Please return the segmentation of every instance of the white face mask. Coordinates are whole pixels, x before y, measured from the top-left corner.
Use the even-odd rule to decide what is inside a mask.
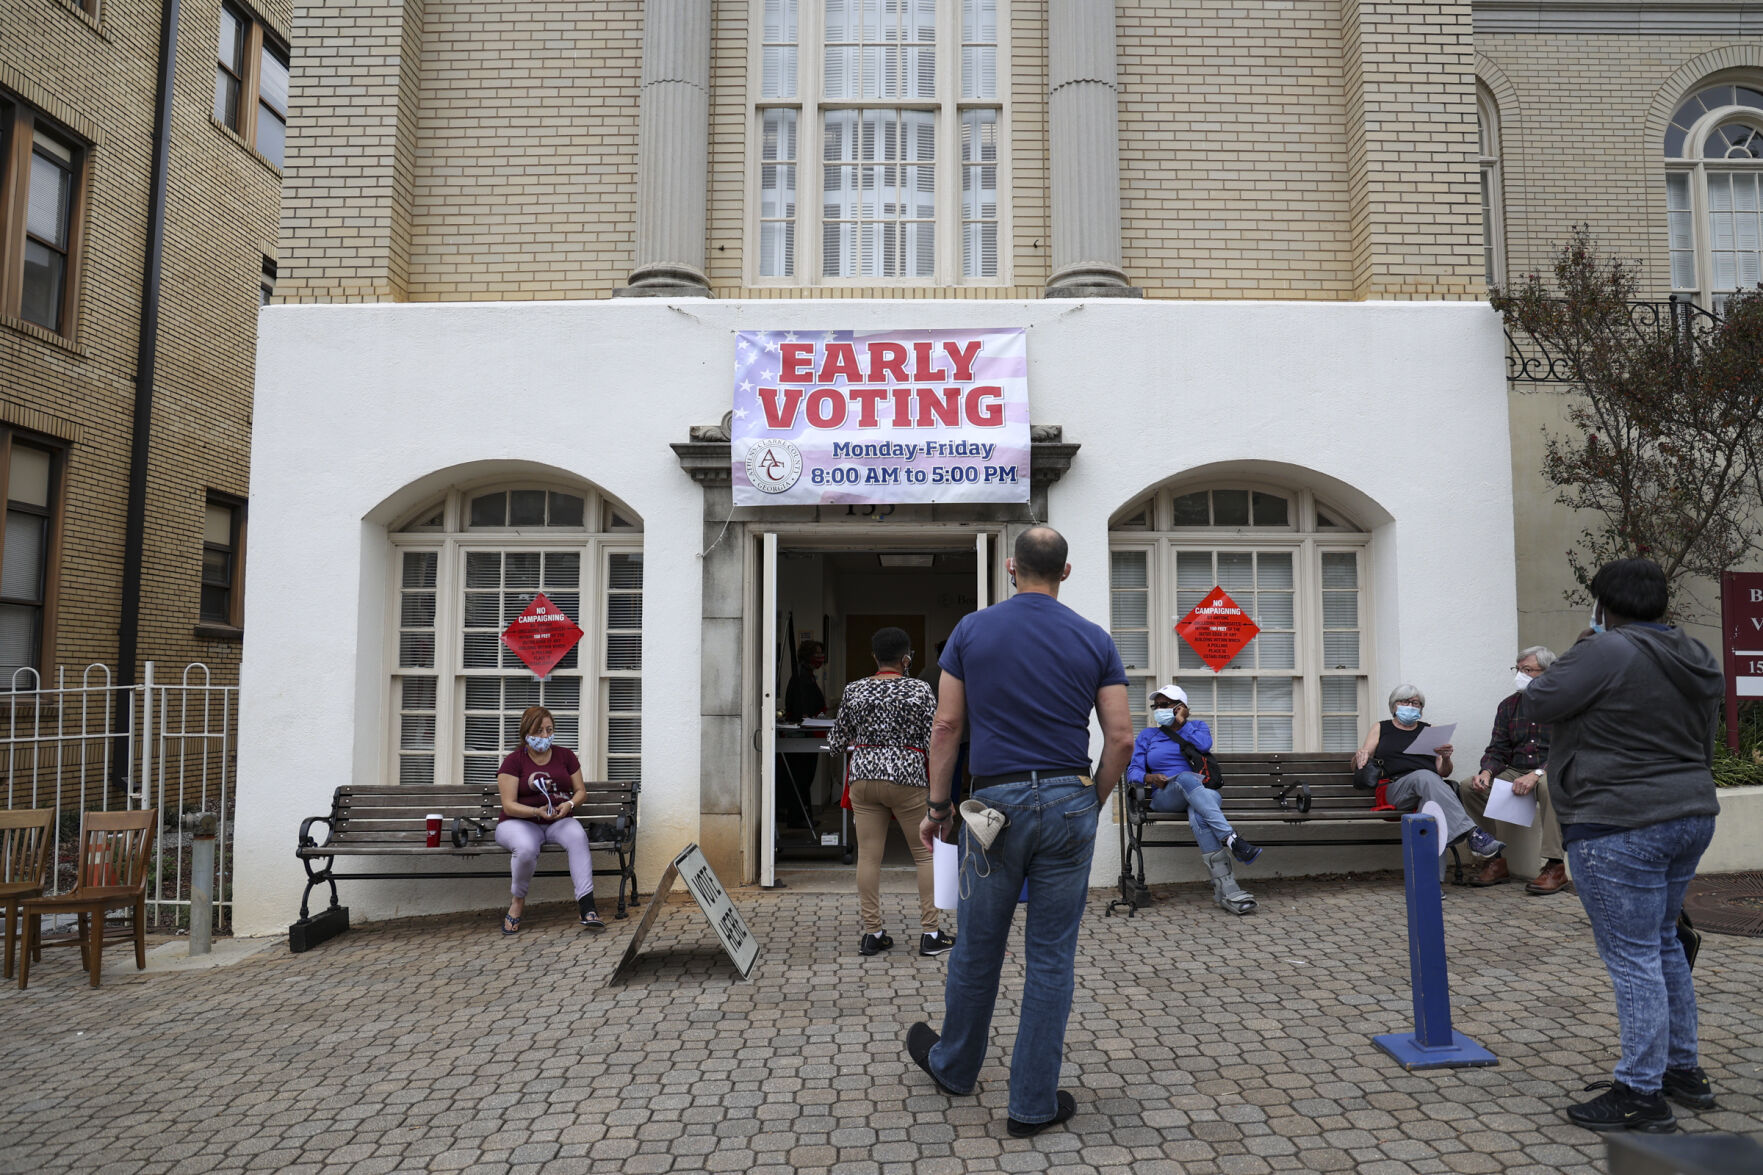
[[[1516,689],[1520,692],[1526,691],[1532,680],[1530,676],[1522,672],[1518,672],[1515,676],[1514,682]]]

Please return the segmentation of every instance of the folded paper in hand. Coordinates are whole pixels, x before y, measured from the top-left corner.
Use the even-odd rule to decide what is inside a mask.
[[[1531,828],[1535,822],[1538,807],[1535,792],[1520,796],[1514,793],[1512,780],[1494,779],[1485,811],[1488,818]]]

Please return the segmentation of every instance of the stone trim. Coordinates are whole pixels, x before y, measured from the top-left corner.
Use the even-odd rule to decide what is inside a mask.
[[[1737,36],[1763,36],[1763,4],[1753,0],[1474,0],[1474,31],[1477,36],[1498,33],[1539,33]]]
[[[1698,55],[1681,64],[1655,93],[1646,118],[1646,139],[1643,154],[1647,159],[1661,159],[1666,130],[1677,107],[1697,86],[1718,74],[1738,70],[1763,71],[1763,44],[1733,44]],[[1756,31],[1763,34],[1763,4],[1754,4],[1759,13]]]

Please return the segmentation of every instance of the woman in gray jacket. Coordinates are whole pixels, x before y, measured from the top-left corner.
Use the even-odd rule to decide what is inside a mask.
[[[1621,1057],[1612,1081],[1586,1086],[1607,1092],[1567,1110],[1568,1119],[1591,1130],[1675,1131],[1676,1120],[1666,1098],[1692,1108],[1711,1108],[1715,1098],[1698,1062],[1696,1005],[1692,977],[1675,929],[1685,892],[1712,834],[1718,807],[1711,771],[1712,741],[1724,681],[1710,650],[1662,620],[1668,608],[1664,572],[1651,560],[1631,557],[1602,566],[1588,585],[1596,602],[1592,630],[1530,686],[1526,701],[1533,719],[1553,726],[1546,773],[1574,881],[1614,988],[1620,1027]]]

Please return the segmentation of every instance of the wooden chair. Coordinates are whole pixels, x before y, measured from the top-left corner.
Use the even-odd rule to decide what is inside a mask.
[[[0,810],[0,906],[4,912],[4,978],[12,978],[16,933],[22,928],[21,906],[24,900],[41,896],[46,888],[56,812],[48,809]]]
[[[26,989],[31,955],[43,945],[67,945],[77,941],[93,987],[100,986],[105,913],[113,909],[131,909],[137,969],[145,969],[145,899],[149,860],[159,822],[156,811],[122,811],[118,812],[89,812],[84,815],[78,849],[78,871],[75,888],[64,895],[34,898],[23,902],[24,936],[19,963],[19,988]],[[43,942],[40,921],[44,915],[75,913],[78,919],[78,937]]]

